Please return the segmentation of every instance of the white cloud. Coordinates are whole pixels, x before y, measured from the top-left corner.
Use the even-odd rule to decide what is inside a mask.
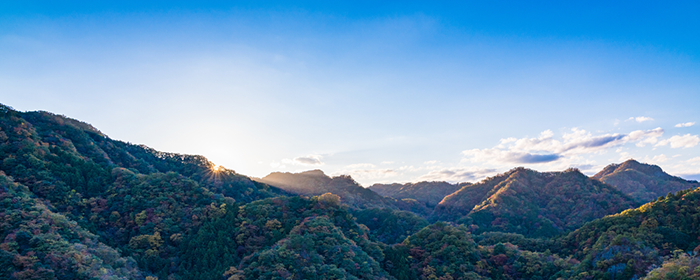
[[[360,168],[356,169],[345,169],[337,171],[332,174],[333,176],[342,175],[349,175],[355,179],[364,180],[375,180],[389,178],[398,176],[403,174],[393,169],[382,169]]]
[[[297,157],[291,160],[289,159],[283,159],[281,162],[285,164],[299,165],[306,166],[320,166],[325,164],[320,160],[323,158],[321,155],[309,155],[307,156]]]
[[[467,161],[483,163],[487,162],[494,163],[539,164],[557,161],[563,158],[586,154],[603,152],[608,149],[632,142],[640,146],[657,143],[659,137],[663,136],[664,130],[660,128],[649,130],[639,130],[626,134],[610,134],[594,135],[582,129],[573,128],[570,133],[564,133],[561,140],[554,139],[554,133],[550,130],[545,130],[536,138],[506,138],[501,140],[498,145],[493,148],[464,150],[462,153]]]
[[[381,164],[383,165],[387,165],[392,164],[395,162],[393,161],[382,161]]]
[[[373,164],[369,163],[360,163],[356,164],[352,164],[345,167],[349,169],[367,168],[372,168],[377,167]]]
[[[689,127],[695,125],[695,122],[687,122],[685,123],[680,123],[675,125],[675,127]]]
[[[432,165],[437,163],[437,160],[432,160],[430,161],[425,161],[424,164],[428,165]]]
[[[632,157],[630,153],[626,152],[620,152],[619,154],[620,156],[619,161],[625,161],[631,159],[632,159]]]
[[[286,168],[286,165],[282,164],[279,162],[272,162],[271,161],[270,166],[274,168],[279,168],[281,169]]]
[[[663,136],[664,131],[661,127],[654,129],[645,131],[641,130],[633,131],[628,134],[629,141],[637,141],[636,146],[643,147],[647,144],[653,144],[657,143],[658,139],[657,138]]]
[[[628,121],[633,120],[640,123],[647,121],[653,121],[654,119],[649,117],[641,116],[637,117],[631,117],[628,119],[627,119]]]
[[[664,146],[670,144],[671,148],[692,148],[700,143],[700,138],[696,135],[687,134],[682,136],[676,135],[671,137],[671,138],[659,141],[655,146]]]
[[[453,183],[470,181],[473,182],[480,180],[488,176],[494,175],[497,173],[496,169],[463,168],[450,168],[446,169],[432,171],[424,175],[421,176],[416,180],[421,181],[445,181]]]
[[[669,159],[666,155],[662,154],[658,155],[657,155],[651,158],[648,157],[650,156],[645,156],[641,161],[646,163],[659,165],[660,164],[668,161]]]

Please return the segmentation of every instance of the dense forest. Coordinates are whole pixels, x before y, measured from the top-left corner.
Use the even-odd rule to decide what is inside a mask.
[[[145,146],[114,140],[88,124],[49,112],[20,112],[0,104],[0,279],[423,279],[700,279],[700,184],[665,174],[659,167],[632,161],[611,165],[591,178],[574,169],[551,173],[518,168],[475,183],[452,184],[441,182],[377,185],[365,189],[348,176],[329,177],[317,170],[296,174],[278,172],[257,180],[216,166],[204,157],[160,152]]]

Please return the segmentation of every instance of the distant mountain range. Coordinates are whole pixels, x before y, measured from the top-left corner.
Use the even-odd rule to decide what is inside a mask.
[[[365,189],[349,176],[329,177],[319,170],[296,173],[274,173],[256,180],[227,169],[217,168],[203,156],[159,152],[146,146],[113,140],[89,124],[47,112],[20,112],[0,104],[0,279],[375,279],[380,280],[455,279],[699,279],[700,225],[700,190],[698,183],[667,175],[660,167],[632,161],[610,165],[591,178],[574,169],[557,172],[540,172],[520,167],[475,183],[424,182],[405,184],[378,184]]]
[[[314,196],[321,195],[325,193],[332,193],[339,196],[342,203],[356,209],[383,208],[407,210],[423,216],[429,215],[432,211],[432,207],[428,207],[414,199],[406,198],[395,198],[382,196],[371,190],[363,187],[349,176],[345,175],[330,177],[325,174],[320,170],[313,170],[299,173],[274,172],[262,178],[252,178],[256,181],[274,186],[289,193],[308,196]]]
[[[435,207],[443,198],[465,186],[471,185],[471,183],[467,183],[451,184],[447,182],[417,182],[419,183],[391,184],[373,184],[368,188],[381,195],[398,199],[406,199],[404,198],[414,199],[425,204],[430,207]]]

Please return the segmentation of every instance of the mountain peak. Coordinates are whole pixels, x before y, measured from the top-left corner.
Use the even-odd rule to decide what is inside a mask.
[[[592,177],[615,187],[619,190],[629,195],[639,202],[644,203],[651,201],[660,196],[664,196],[670,192],[674,193],[681,190],[692,188],[700,186],[700,183],[693,181],[687,181],[681,178],[667,174],[659,166],[645,163],[641,163],[633,159],[631,159],[619,164],[610,164]]]

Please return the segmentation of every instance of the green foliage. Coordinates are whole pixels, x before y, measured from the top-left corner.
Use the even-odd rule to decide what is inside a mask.
[[[669,258],[663,262],[662,266],[652,270],[643,280],[657,280],[674,279],[685,280],[700,279],[700,259],[697,255],[697,250],[689,254],[681,251],[674,252],[674,256]]]
[[[318,216],[326,216],[341,230],[345,236],[350,239],[376,260],[381,261],[384,257],[379,245],[369,240],[369,230],[366,226],[355,223],[355,219],[348,211],[347,206],[327,203],[319,200],[319,196],[309,199],[298,197],[278,197],[258,201],[247,204],[242,207],[239,215],[240,225],[236,230],[236,242],[242,245],[242,256],[250,254],[273,245],[290,233],[292,229],[300,224],[306,219]],[[274,221],[275,226],[269,226],[269,221]]]
[[[112,279],[136,279],[143,278],[142,273],[137,269],[135,260],[129,258],[124,258],[115,250],[98,241],[98,237],[86,231],[63,215],[53,212],[43,203],[34,197],[26,186],[14,182],[0,171],[0,241],[0,279],[93,279],[97,278]]]
[[[245,268],[245,276],[249,279],[386,279],[387,273],[380,267],[379,263],[372,258],[351,240],[345,237],[342,231],[332,223],[328,217],[319,216],[306,219],[299,225],[293,228],[288,236],[269,249],[257,252],[244,259],[242,264]]]
[[[481,258],[476,244],[472,238],[471,234],[463,227],[456,228],[443,222],[438,222],[423,229],[406,239],[403,245],[407,247],[411,261],[410,267],[419,277],[429,279],[437,277],[444,277],[448,276],[458,279],[462,277],[469,277],[470,273],[474,272],[476,262]]]
[[[578,268],[580,272],[596,277],[630,278],[634,276],[639,277],[643,276],[651,266],[661,264],[662,257],[671,255],[675,250],[693,251],[700,243],[700,189],[685,190],[634,209],[593,221],[557,241],[561,254],[571,254],[578,259],[582,260]]]
[[[534,238],[528,238],[520,234],[499,232],[486,232],[475,236],[474,237],[478,244],[484,246],[495,245],[499,243],[509,243],[518,247],[518,249],[539,252],[543,252],[556,246],[554,239]]]
[[[372,239],[388,244],[392,244],[399,243],[409,236],[417,232],[428,225],[427,220],[410,212],[397,210],[372,208],[374,209],[370,209],[354,211],[353,214],[357,219],[357,223],[364,224],[369,228]]]
[[[181,273],[183,279],[220,279],[228,272],[228,278],[239,274],[235,267],[240,263],[240,257],[237,252],[239,245],[235,239],[235,233],[239,225],[238,218],[239,209],[238,205],[228,205],[224,204],[220,206],[221,212],[216,216],[205,221],[197,230],[196,234],[190,235],[183,241],[180,236],[174,235],[170,237],[171,241],[179,243],[182,252],[180,265],[178,269]]]

